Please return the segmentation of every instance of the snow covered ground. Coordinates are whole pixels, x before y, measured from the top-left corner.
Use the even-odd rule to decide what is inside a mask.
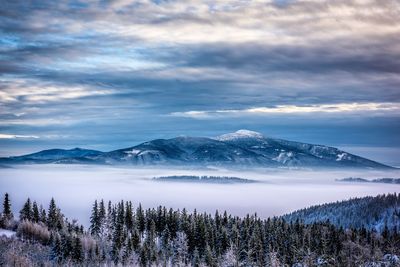
[[[249,171],[232,171],[224,169],[205,169],[201,170],[181,169],[151,168],[71,165],[27,165],[11,168],[0,169],[0,194],[9,193],[11,198],[14,211],[16,215],[28,197],[47,207],[52,196],[68,218],[77,218],[82,223],[87,226],[92,203],[96,199],[118,201],[122,199],[131,201],[135,204],[141,202],[144,207],[155,207],[159,205],[190,210],[195,209],[214,213],[216,209],[228,211],[232,214],[242,216],[248,213],[257,212],[258,216],[265,217],[279,215],[307,206],[351,198],[351,197],[373,195],[384,193],[400,192],[400,185],[367,183],[339,183],[334,180],[349,177],[361,177],[369,179],[387,177],[400,178],[400,171],[327,171],[260,169]],[[265,183],[245,184],[157,183],[150,178],[171,175],[189,175],[228,176],[265,181]]]
[[[16,232],[4,229],[1,229],[0,227],[0,237],[3,236],[5,236],[9,238],[15,236],[16,234]]]

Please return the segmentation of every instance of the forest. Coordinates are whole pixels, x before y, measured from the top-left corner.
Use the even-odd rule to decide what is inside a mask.
[[[300,220],[308,224],[315,222],[327,221],[339,227],[341,226],[345,228],[359,228],[364,227],[368,229],[373,229],[381,233],[386,227],[390,229],[399,228],[400,226],[400,194],[389,194],[387,195],[380,195],[373,197],[353,198],[349,200],[334,202],[302,209],[283,216],[286,221],[293,221]]]
[[[400,266],[400,234],[396,226],[391,228],[386,225],[379,231],[362,227],[346,228],[332,224],[328,221],[317,221],[305,223],[299,219],[293,221],[278,217],[263,219],[254,214],[242,218],[217,211],[213,215],[196,211],[178,210],[160,206],[155,208],[143,208],[141,204],[135,205],[129,201],[122,201],[115,203],[98,200],[94,202],[90,216],[90,226],[86,229],[76,221],[71,221],[63,215],[55,200],[51,199],[49,206],[45,208],[28,198],[18,215],[13,215],[10,196],[5,193],[0,222],[0,228],[15,231],[15,235],[10,237],[0,237],[0,266],[192,266],[360,266]],[[395,194],[377,196],[382,201],[399,197]]]

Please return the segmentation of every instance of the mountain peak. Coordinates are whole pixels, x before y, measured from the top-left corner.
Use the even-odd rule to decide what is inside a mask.
[[[254,138],[259,139],[263,139],[264,137],[261,133],[244,129],[242,129],[232,133],[224,134],[220,136],[219,135],[216,139],[220,141],[224,141],[240,139]]]

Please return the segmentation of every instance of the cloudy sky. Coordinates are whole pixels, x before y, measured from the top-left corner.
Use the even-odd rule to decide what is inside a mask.
[[[394,157],[400,158],[400,7],[398,0],[334,0],[330,1],[264,0],[214,0],[115,0],[66,1],[40,0],[4,0],[0,12],[0,155],[14,155],[54,147],[64,148],[83,147],[106,150],[124,147],[154,138],[165,138],[181,135],[212,136],[244,128],[261,132],[268,136],[341,147],[392,164]]]

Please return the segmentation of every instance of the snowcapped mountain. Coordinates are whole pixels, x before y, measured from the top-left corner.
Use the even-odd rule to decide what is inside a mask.
[[[266,137],[260,133],[247,130],[241,130],[223,135],[213,138],[199,137],[178,137],[170,139],[158,139],[150,141],[131,147],[108,152],[102,152],[77,148],[69,150],[55,149],[42,151],[37,153],[16,157],[0,158],[0,163],[86,163],[109,164],[156,165],[186,165],[246,167],[340,167],[363,168],[390,168],[389,166],[351,154],[333,147],[296,142]]]
[[[215,138],[216,140],[223,141],[229,141],[243,139],[264,139],[264,137],[261,133],[253,131],[247,130],[241,129],[243,130],[239,130],[233,133],[224,134],[220,136]]]
[[[247,149],[209,138],[197,137],[179,137],[170,139],[159,139],[143,143],[136,146],[107,153],[103,155],[106,162],[125,162],[129,163],[150,165],[155,164],[172,164],[177,165],[181,164],[202,165],[206,165],[210,164],[217,165],[228,165],[232,164],[245,165],[259,165],[278,166],[277,162],[257,154]]]

